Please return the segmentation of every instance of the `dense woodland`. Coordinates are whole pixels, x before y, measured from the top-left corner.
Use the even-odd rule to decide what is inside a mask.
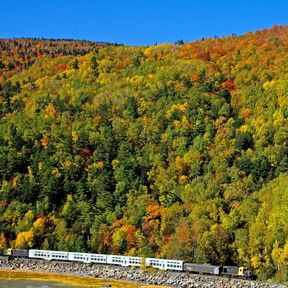
[[[19,39],[0,40],[0,250],[9,247],[34,248],[160,257],[186,260],[198,263],[245,265],[254,270],[259,278],[277,277],[284,280],[288,272],[288,78],[288,26],[274,26],[273,28],[243,35],[201,40],[187,44],[164,44],[148,47],[119,46],[79,41]]]

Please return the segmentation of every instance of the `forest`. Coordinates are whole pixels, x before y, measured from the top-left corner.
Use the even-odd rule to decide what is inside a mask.
[[[288,280],[288,26],[275,26],[271,28],[243,35],[204,39],[188,43],[162,44],[146,47],[136,47],[84,41],[35,39],[0,39],[0,251],[10,247],[89,252],[179,259],[191,262],[248,266],[261,279],[276,277],[283,281]]]

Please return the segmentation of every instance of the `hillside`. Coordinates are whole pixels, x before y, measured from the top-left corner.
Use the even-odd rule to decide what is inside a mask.
[[[243,35],[197,41],[183,45],[169,44],[147,47],[107,46],[100,48],[97,43],[41,40],[0,40],[0,106],[0,175],[1,179],[0,202],[0,248],[11,247],[36,248],[162,257],[187,260],[199,263],[248,265],[261,279],[276,275],[280,279],[287,277],[288,251],[288,140],[288,26],[276,26],[272,28]],[[29,65],[27,55],[33,55]]]
[[[69,40],[61,39],[58,40],[50,39],[20,38],[16,38],[12,39],[0,39],[0,55],[1,59],[0,66],[0,73],[2,74],[5,72],[10,75],[13,74],[10,72],[19,71],[29,67],[38,59],[40,59],[46,56],[49,56],[53,58],[65,55],[71,55],[75,56],[80,55],[84,55],[97,49],[110,45],[110,43],[73,40]]]

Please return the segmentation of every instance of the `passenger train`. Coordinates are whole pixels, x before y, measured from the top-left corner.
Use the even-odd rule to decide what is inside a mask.
[[[203,274],[222,275],[247,278],[251,278],[251,272],[246,267],[228,266],[221,266],[206,264],[198,264],[188,263],[178,260],[154,258],[146,258],[131,256],[96,254],[89,253],[71,252],[62,251],[40,250],[32,249],[28,250],[22,249],[12,249],[10,248],[3,254],[7,256],[31,258],[32,259],[54,260],[63,261],[75,261],[85,263],[92,263],[103,264],[118,265],[126,267],[139,267],[143,266],[147,267],[151,267],[162,270],[182,271],[187,272]]]

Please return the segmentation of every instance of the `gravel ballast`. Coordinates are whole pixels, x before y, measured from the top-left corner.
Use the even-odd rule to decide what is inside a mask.
[[[214,276],[210,276],[179,272],[156,271],[155,273],[139,269],[131,269],[128,267],[114,266],[108,265],[88,264],[72,262],[64,262],[40,260],[22,259],[18,258],[18,259],[9,260],[4,259],[0,260],[0,269],[25,270],[70,275],[107,279],[130,281],[147,284],[160,285],[172,287],[187,288],[197,288],[244,288],[248,287],[259,288],[283,288],[288,287],[280,284],[263,283],[255,281],[236,279]]]

